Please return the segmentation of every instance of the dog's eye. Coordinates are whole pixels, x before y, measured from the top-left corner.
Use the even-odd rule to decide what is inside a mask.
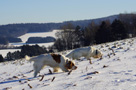
[[[72,65],[73,66],[74,66],[73,62]]]
[[[73,62],[69,61],[70,64],[73,64],[71,63]]]

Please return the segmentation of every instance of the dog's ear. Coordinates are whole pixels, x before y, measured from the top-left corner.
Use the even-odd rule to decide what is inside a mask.
[[[66,64],[69,63],[68,58],[66,61]]]
[[[67,58],[66,61],[66,62],[65,66],[68,70],[70,66],[69,63],[68,59]]]

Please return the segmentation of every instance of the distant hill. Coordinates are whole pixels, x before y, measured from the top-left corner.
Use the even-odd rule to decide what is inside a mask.
[[[0,27],[0,36],[5,36],[5,37],[9,36],[13,37],[17,37],[29,32],[46,32],[51,31],[51,30],[60,28],[61,23],[48,23],[42,24],[36,23],[32,23],[26,24],[28,23],[24,24],[16,24],[2,25]]]
[[[97,24],[98,24],[103,21],[108,20],[111,22],[116,19],[118,19],[119,15],[114,15],[110,16],[101,18],[94,19],[84,20],[73,21],[69,21],[63,22],[63,24],[70,23],[71,23],[75,26],[80,25],[78,26],[84,27],[91,23],[92,21],[96,23]]]
[[[0,25],[0,36],[9,37],[9,36],[12,37],[17,37],[22,35],[28,32],[45,32],[52,31],[54,29],[61,29],[59,28],[65,24],[70,22],[71,23],[75,26],[80,25],[78,26],[84,27],[86,26],[93,21],[96,23],[98,23],[104,20],[108,20],[112,22],[114,19],[118,18],[119,15],[112,15],[114,16],[110,16],[96,19],[85,20],[71,21],[66,21],[62,23],[28,23],[12,24],[4,25]]]

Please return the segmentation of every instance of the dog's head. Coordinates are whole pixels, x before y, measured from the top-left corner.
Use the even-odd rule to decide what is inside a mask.
[[[101,58],[102,56],[102,54],[100,50],[96,49],[97,50],[94,50],[93,54],[93,58]]]
[[[74,65],[76,64],[72,61],[68,60],[66,60],[66,65],[64,66],[68,69],[76,70],[77,68],[78,67]]]

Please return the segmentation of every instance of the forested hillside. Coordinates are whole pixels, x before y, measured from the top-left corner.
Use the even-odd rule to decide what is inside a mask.
[[[4,25],[0,25],[0,36],[10,36],[15,37],[25,34],[23,33],[32,32],[45,32],[52,31],[54,29],[60,29],[61,27],[62,26],[67,23],[71,23],[76,27],[78,25],[82,27],[86,26],[93,20],[93,21],[97,23],[104,20],[108,20],[113,21],[116,17],[117,19],[118,15],[115,15],[107,17],[96,19],[85,20],[73,21],[68,21],[61,23],[26,23],[14,24]]]

